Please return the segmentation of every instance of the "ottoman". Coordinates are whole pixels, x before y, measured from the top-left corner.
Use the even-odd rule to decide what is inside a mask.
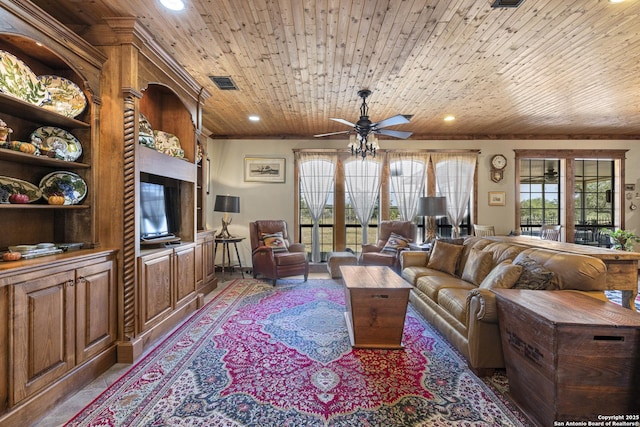
[[[357,256],[350,252],[332,252],[328,254],[327,265],[327,269],[330,274],[332,279],[336,279],[342,277],[339,266],[344,265],[357,265]]]

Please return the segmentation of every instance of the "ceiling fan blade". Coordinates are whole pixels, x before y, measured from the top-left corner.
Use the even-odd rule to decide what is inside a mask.
[[[409,122],[408,118],[404,115],[401,114],[394,116],[373,124],[372,127],[378,128],[378,129],[390,126],[394,126],[396,125],[409,123]]]
[[[338,118],[330,118],[330,120],[333,120],[351,127],[355,127],[355,124],[351,123],[346,120]]]
[[[314,137],[321,137],[333,135],[343,134],[347,134],[353,131],[341,131],[339,132],[333,132],[329,133],[321,134],[314,135]]]
[[[408,132],[392,130],[382,129],[380,129],[375,131],[375,133],[402,139],[405,139],[412,135],[412,132]]]

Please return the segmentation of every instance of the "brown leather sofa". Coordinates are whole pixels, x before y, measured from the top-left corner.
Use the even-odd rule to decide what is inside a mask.
[[[404,237],[408,242],[412,242],[416,234],[416,225],[411,221],[383,221],[379,224],[378,241],[374,244],[368,244],[362,245],[362,250],[359,261],[360,265],[366,265],[387,266],[397,270],[400,265],[398,254],[403,250],[408,248],[408,246],[399,248],[394,251],[385,251],[384,249],[387,244],[392,233]]]
[[[520,280],[521,272],[518,262],[534,260],[536,264],[543,266],[543,271],[555,273],[543,292],[562,290],[580,291],[596,298],[606,300],[605,294],[606,266],[602,261],[593,257],[544,249],[538,249],[494,241],[479,237],[467,237],[462,245],[457,245],[437,242],[431,252],[406,251],[401,254],[402,277],[414,285],[409,297],[413,306],[463,354],[472,370],[479,375],[490,375],[495,369],[504,367],[504,362],[499,330],[495,295],[490,289],[498,287],[512,287],[515,280]]]
[[[282,220],[260,220],[249,223],[250,239],[251,243],[253,270],[253,277],[256,278],[260,274],[272,280],[274,287],[277,279],[292,276],[303,275],[305,283],[308,277],[309,267],[305,245],[300,243],[290,243],[286,222]],[[265,243],[265,235],[274,235],[280,232],[280,239],[275,240],[281,244],[269,245]]]

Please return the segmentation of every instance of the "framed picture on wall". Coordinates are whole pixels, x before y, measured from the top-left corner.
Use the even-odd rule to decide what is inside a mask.
[[[489,206],[505,206],[506,202],[506,192],[502,191],[490,191],[488,194],[488,202]]]
[[[253,157],[244,157],[244,178],[245,182],[256,182],[279,183],[285,183],[285,158]]]

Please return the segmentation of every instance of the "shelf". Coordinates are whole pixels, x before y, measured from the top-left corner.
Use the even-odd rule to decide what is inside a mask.
[[[26,120],[45,123],[52,125],[69,128],[87,128],[91,127],[88,123],[72,118],[61,115],[57,113],[34,105],[2,93],[0,93],[0,111],[9,112],[15,117],[19,117]]]
[[[83,163],[59,160],[60,159],[51,158],[44,156],[39,156],[25,153],[14,150],[4,148],[0,148],[0,160],[8,160],[13,162],[59,168],[64,169],[85,169],[90,167],[90,165]]]

